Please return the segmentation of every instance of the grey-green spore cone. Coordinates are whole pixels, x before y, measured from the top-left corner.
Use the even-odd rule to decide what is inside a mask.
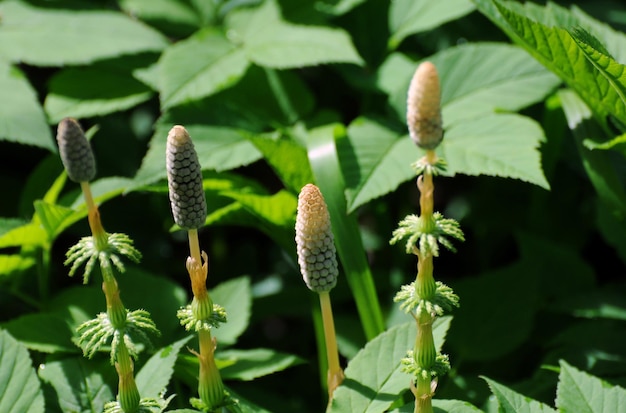
[[[182,228],[187,230],[199,228],[204,225],[207,214],[206,200],[203,188],[201,167],[192,141],[186,129],[182,126],[176,125],[170,131],[167,138],[166,159],[166,165],[168,180],[169,194],[174,221]]]
[[[309,289],[318,293],[331,290],[336,285],[338,274],[338,268],[335,248],[329,213],[324,198],[317,186],[308,183],[300,192],[298,202],[296,224],[296,237],[298,261],[304,281]]]
[[[96,171],[95,161],[91,147],[80,125],[75,119],[69,118],[65,118],[58,124],[57,135],[57,141],[62,162],[70,179],[75,182],[86,182],[90,181],[95,177]]]

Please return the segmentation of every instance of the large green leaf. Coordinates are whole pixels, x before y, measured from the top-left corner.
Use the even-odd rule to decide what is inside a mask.
[[[112,386],[116,381],[115,373],[108,361],[103,359],[95,361],[80,356],[58,360],[51,360],[42,364],[39,369],[39,377],[54,389],[59,406],[63,412],[95,413],[103,411],[104,404],[115,399]]]
[[[261,157],[260,153],[242,131],[227,127],[210,126],[199,123],[182,123],[188,131],[193,141],[199,160],[202,169],[221,171],[252,163]],[[130,189],[136,188],[153,183],[166,177],[165,160],[165,152],[168,132],[175,123],[168,122],[169,118],[164,118],[158,123],[148,151],[139,170],[136,175]]]
[[[135,380],[141,397],[157,398],[164,393],[174,371],[174,367],[180,351],[183,346],[193,337],[190,335],[167,346],[159,350],[147,361],[136,375]]]
[[[184,35],[189,33],[201,26],[201,20],[194,9],[184,0],[118,0],[119,6],[127,13],[158,28],[161,32],[170,33],[177,35]]]
[[[46,98],[44,106],[51,122],[57,122],[65,117],[84,118],[104,115],[133,107],[149,99],[153,94],[152,90],[144,84],[135,79],[130,72],[126,72],[113,70],[109,67],[93,65],[85,68],[67,68],[60,71],[51,78],[49,85],[49,93]]]
[[[435,64],[440,78],[441,90],[442,118],[446,129],[467,119],[477,118],[498,111],[516,111],[542,100],[560,83],[559,79],[532,59],[528,59],[527,53],[518,47],[503,44],[473,43],[447,49],[425,59]],[[406,111],[406,97],[410,81],[419,63],[412,61],[402,54],[391,54],[379,71],[379,86],[389,94],[390,103],[404,122]]]
[[[437,151],[448,164],[447,175],[463,174],[470,175],[485,175],[515,178],[547,188],[550,186],[543,175],[538,147],[545,138],[539,125],[529,118],[514,114],[489,114],[478,118],[459,123],[450,128]],[[398,138],[398,133],[369,119],[359,118],[350,125],[347,139],[338,142],[337,149],[346,183],[346,196],[348,203],[348,210],[352,211],[372,199],[393,191],[402,183],[415,177],[415,173],[410,165],[424,155],[407,136]]]
[[[2,17],[0,28],[0,55],[14,61],[20,61],[35,65],[56,65],[89,63],[99,59],[148,51],[161,51],[167,44],[167,39],[158,32],[120,12],[102,10],[96,11],[78,11],[67,9],[40,8],[26,2],[14,0],[8,0],[0,3],[0,13]]]
[[[220,370],[221,377],[226,380],[250,380],[284,370],[295,365],[302,364],[304,360],[296,356],[275,351],[268,349],[258,349],[248,350],[228,350],[219,352],[216,357],[220,359],[226,359],[233,362]]]
[[[212,334],[217,339],[218,345],[222,346],[227,345],[234,344],[239,336],[245,331],[249,323],[252,300],[249,277],[241,277],[229,280],[219,284],[215,288],[210,291],[211,298],[217,304],[221,305],[226,310],[228,322],[213,330]],[[219,276],[219,274],[209,274],[209,280]]]
[[[571,28],[551,27],[531,20],[496,0],[474,0],[479,10],[489,18],[541,63],[560,77],[569,86],[574,89],[591,109],[598,120],[604,124],[608,115],[612,115],[623,123],[626,119],[626,70],[603,50],[599,50],[597,41],[586,35],[582,36],[567,30]]]
[[[236,83],[243,75],[248,67],[249,63],[242,50],[231,44],[222,33],[212,28],[208,28],[198,32],[188,39],[179,42],[165,50],[159,63],[160,77],[161,105],[164,109],[190,100],[194,100],[211,95]]]
[[[386,411],[393,402],[400,397],[403,392],[408,390],[411,379],[409,375],[401,371],[401,359],[405,357],[408,350],[415,346],[416,324],[412,321],[392,328],[368,343],[350,362],[345,371],[345,381],[334,392],[332,403],[327,411],[328,413],[341,412],[363,413],[368,412],[372,413]],[[433,334],[437,348],[441,349],[450,321],[450,317],[444,317],[436,320],[433,326]]]
[[[396,0],[391,3],[389,14],[389,26],[392,33],[389,42],[389,48],[394,49],[401,43],[404,38],[413,34],[436,28],[447,22],[461,17],[471,12],[475,7],[470,0],[445,0],[439,1],[417,0]]]
[[[15,254],[0,254],[0,275],[9,275],[14,273],[23,271],[35,265],[37,263],[33,257],[26,257],[21,255]]]
[[[561,369],[557,391],[556,405],[562,411],[570,411],[578,413],[607,413],[620,411],[626,404],[626,389],[618,386],[611,386],[607,383],[595,377],[580,371],[566,363],[565,361],[561,361],[560,365]]]
[[[80,350],[71,340],[72,332],[66,322],[59,316],[55,314],[43,313],[31,313],[11,320],[1,325],[14,337],[20,341],[27,348],[47,353],[64,352],[74,353]]]
[[[487,378],[485,379],[496,398],[497,398],[499,406],[499,412],[504,413],[556,413],[556,410],[549,406],[531,399],[516,392],[507,387]],[[581,410],[575,409],[571,411],[579,412]]]
[[[10,247],[33,246],[40,246],[45,244],[49,241],[46,232],[39,223],[27,223],[17,227],[9,229],[5,232],[0,234],[0,248]]]
[[[13,338],[7,331],[0,329],[0,411],[4,412],[19,413],[44,413],[44,398],[40,387],[40,383],[32,367],[32,362],[25,347]]]
[[[348,63],[361,64],[362,60],[355,49],[349,36],[345,31],[328,27],[294,25],[283,20],[276,0],[268,0],[255,9],[237,10],[229,14],[226,23],[230,39],[236,44],[240,44],[247,58],[258,65],[275,68],[292,68],[315,65],[326,63]]]
[[[433,413],[482,413],[484,412],[471,404],[471,403],[459,400],[435,399],[432,400],[433,409]],[[414,413],[414,403],[410,403],[405,405],[399,409],[391,411],[393,413]]]
[[[0,101],[0,140],[6,140],[41,147],[56,152],[56,148],[43,111],[39,103],[35,92],[22,72],[1,59],[0,60],[0,88],[4,97]]]

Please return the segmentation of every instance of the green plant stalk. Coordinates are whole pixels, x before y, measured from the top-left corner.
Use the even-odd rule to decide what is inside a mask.
[[[133,369],[134,371],[132,359],[124,342],[124,340],[121,340],[117,348],[116,363],[116,368],[119,378],[119,385],[118,383],[119,392],[118,397],[120,406],[125,413],[136,413],[140,404],[140,395],[134,378]]]
[[[332,399],[334,391],[344,380],[344,373],[340,365],[334,324],[330,296],[329,291],[324,291],[319,293],[320,305],[322,311],[322,315],[326,348],[326,352],[328,363],[327,382],[329,398],[329,404]]]
[[[417,326],[417,334],[413,353],[417,366],[424,371],[430,371],[435,364],[436,352],[432,330],[432,324],[435,318],[424,309],[420,313],[414,315]],[[423,256],[416,247],[413,252],[418,256],[417,273],[415,284],[416,295],[421,299],[429,301],[435,297],[436,285],[433,273],[433,256],[430,252]],[[433,199],[434,189],[433,177],[430,168],[425,168],[424,173],[417,180],[417,185],[420,192],[420,217],[426,222],[433,222],[434,201]],[[416,377],[416,381],[414,393],[416,398],[414,413],[433,413],[431,384],[432,380],[430,374],[421,374]],[[436,153],[432,150],[426,150],[426,163],[433,165],[436,161]]]
[[[210,330],[203,329],[198,332],[199,348],[199,353],[197,354],[199,361],[199,377],[198,394],[203,403],[210,409],[214,409],[220,405],[224,400],[225,395],[223,383],[214,359],[214,353],[216,345],[215,340],[212,338]],[[192,283],[192,288],[194,295],[192,307],[196,319],[206,319],[210,317],[213,309],[213,304],[206,288],[207,267],[201,266],[202,260],[198,237],[197,229],[189,229],[188,236],[190,251],[190,258],[191,264],[187,264]]]

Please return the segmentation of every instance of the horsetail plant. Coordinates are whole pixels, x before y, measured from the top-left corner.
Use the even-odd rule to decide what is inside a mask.
[[[132,413],[161,411],[168,405],[168,400],[147,398],[141,400],[134,378],[133,358],[137,357],[136,339],[150,344],[146,333],[160,334],[146,310],[129,311],[124,306],[114,274],[115,270],[123,274],[125,268],[120,256],[125,257],[136,263],[140,260],[141,254],[133,245],[132,240],[125,234],[107,233],[102,226],[98,209],[92,196],[89,181],[94,178],[96,171],[93,153],[81,127],[76,120],[65,117],[58,126],[57,137],[61,158],[68,175],[71,180],[80,184],[88,210],[88,221],[93,236],[83,238],[67,252],[66,265],[72,264],[69,275],[73,276],[81,265],[86,263],[82,282],[87,283],[97,261],[103,278],[102,289],[105,295],[107,311],[80,325],[77,330],[80,335],[78,342],[85,356],[90,358],[110,340],[111,344],[110,358],[117,371],[119,379],[117,400],[104,405],[104,413]]]
[[[172,213],[176,224],[188,232],[190,255],[185,263],[189,274],[194,297],[191,304],[179,310],[177,315],[185,329],[197,331],[199,342],[199,352],[192,351],[199,361],[199,383],[198,387],[199,399],[191,399],[194,407],[207,411],[215,411],[233,402],[225,390],[214,356],[216,341],[211,335],[211,328],[217,328],[222,323],[226,322],[226,313],[223,307],[213,303],[206,287],[208,272],[208,255],[200,249],[198,238],[198,229],[204,225],[207,214],[206,200],[203,188],[201,167],[192,141],[184,126],[176,125],[170,131],[167,138],[166,155],[166,165],[168,180],[169,195]]]
[[[409,86],[407,106],[407,122],[411,139],[427,153],[413,165],[417,175],[417,186],[420,192],[420,215],[409,215],[399,223],[399,228],[394,231],[391,244],[406,239],[406,252],[417,256],[417,275],[415,281],[408,285],[403,285],[394,299],[404,311],[411,314],[416,321],[417,333],[414,348],[407,353],[407,357],[402,360],[403,370],[412,375],[411,389],[416,399],[414,413],[433,413],[432,398],[436,389],[438,378],[447,373],[450,367],[447,355],[437,353],[432,332],[433,321],[438,317],[458,306],[458,298],[449,287],[440,282],[436,282],[433,276],[433,258],[438,256],[440,244],[454,252],[454,248],[450,239],[464,240],[464,236],[456,220],[446,219],[440,213],[434,212],[433,199],[434,187],[433,176],[445,169],[445,162],[437,157],[435,149],[443,139],[443,133],[440,106],[440,86],[436,67],[431,62],[424,62],[417,69]]]
[[[323,196],[318,187],[312,184],[307,184],[301,190],[298,200],[296,224],[296,238],[298,261],[303,279],[309,289],[319,294],[322,316],[328,364],[327,383],[330,403],[335,389],[343,382],[344,372],[340,366],[329,291],[337,284],[338,267],[334,242],[329,213]]]

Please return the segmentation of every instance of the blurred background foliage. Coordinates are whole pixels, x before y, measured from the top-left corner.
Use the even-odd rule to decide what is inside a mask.
[[[185,335],[173,316],[190,291],[184,266],[188,246],[185,233],[173,230],[162,158],[167,130],[174,124],[187,124],[204,166],[210,223],[200,233],[200,244],[210,257],[209,288],[234,280],[248,286],[240,304],[246,309],[244,328],[223,343],[241,349],[266,348],[300,357],[289,369],[248,382],[226,380],[232,389],[271,411],[321,411],[325,405],[313,316],[317,299],[304,286],[296,264],[292,234],[298,185],[314,179],[305,152],[315,128],[334,125],[343,176],[346,220],[356,220],[386,327],[408,320],[391,301],[396,291],[415,276],[415,259],[387,243],[399,220],[418,209],[418,196],[408,163],[420,156],[416,148],[373,164],[387,170],[407,166],[382,187],[362,189],[376,169],[358,166],[356,178],[349,164],[351,149],[358,165],[369,162],[359,145],[379,138],[370,151],[388,150],[406,135],[402,110],[405,88],[418,61],[432,57],[443,74],[444,124],[451,125],[444,140],[459,142],[473,120],[515,113],[532,123],[505,123],[489,144],[505,153],[541,154],[509,174],[501,164],[488,172],[496,153],[472,158],[470,147],[457,156],[451,143],[444,154],[454,175],[436,178],[435,209],[459,221],[467,236],[455,255],[444,250],[435,264],[435,276],[452,287],[461,298],[443,348],[451,357],[452,373],[438,388],[437,398],[463,399],[488,409],[489,388],[478,377],[482,374],[547,403],[553,402],[558,375],[545,366],[558,366],[559,358],[616,384],[626,385],[626,305],[624,217],[600,199],[562,108],[561,81],[519,48],[470,1],[304,0],[257,1],[141,0],[45,1],[5,0],[0,3],[0,80],[3,98],[0,104],[0,248],[0,323],[28,346],[35,366],[77,352],[70,342],[50,344],[11,324],[24,315],[60,311],[71,302],[83,311],[102,309],[97,285],[81,286],[79,278],[70,279],[63,264],[66,250],[89,230],[79,213],[52,230],[44,242],[5,237],[34,218],[36,200],[81,211],[78,185],[62,183],[62,166],[53,141],[56,123],[65,116],[77,117],[91,136],[98,167],[95,193],[102,196],[100,210],[107,231],[128,233],[144,256],[140,265],[119,278],[128,308],[149,308],[163,333],[156,347],[171,344]],[[446,117],[446,99],[469,82],[488,81],[513,59],[520,59],[511,72],[525,64],[543,80],[520,85],[531,97],[508,106],[506,91],[500,91],[501,102],[464,120],[474,101]],[[344,273],[332,295],[341,354],[347,362],[368,340]],[[620,31],[626,31],[626,8],[621,1],[576,1],[575,7]],[[182,407],[192,392],[183,362],[174,375],[172,390],[180,395],[171,404]],[[625,177],[623,150],[618,143],[602,162],[609,162],[619,186]],[[619,120],[606,126],[594,123],[606,140],[622,132]],[[486,66],[477,72],[463,60],[472,55]],[[517,136],[528,143],[519,148],[500,143]],[[71,327],[82,317],[68,311],[63,322]],[[286,39],[297,39],[280,50],[265,47]],[[569,1],[547,4],[571,10]],[[457,48],[478,47],[454,57]],[[352,247],[361,255],[360,241]]]

